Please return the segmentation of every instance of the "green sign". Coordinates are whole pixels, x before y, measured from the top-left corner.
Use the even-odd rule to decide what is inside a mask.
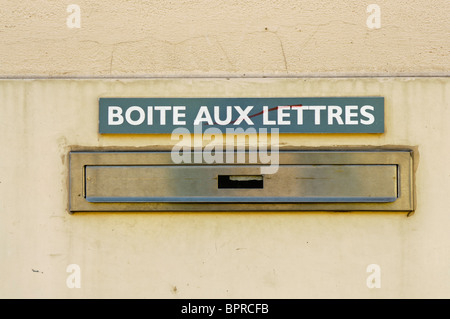
[[[178,128],[184,128],[192,132],[202,132],[207,133],[209,129],[226,133],[228,129],[234,129],[239,128],[247,131],[252,128],[258,132],[262,129],[267,129],[268,134],[275,128],[280,133],[384,133],[384,97],[286,97],[282,98],[99,98],[99,134],[148,134],[171,133]]]

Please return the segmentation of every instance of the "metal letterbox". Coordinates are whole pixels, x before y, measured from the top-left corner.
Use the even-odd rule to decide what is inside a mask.
[[[191,163],[175,164],[172,160],[170,151],[70,151],[70,212],[120,211],[124,212],[141,211],[402,211],[412,211],[414,207],[413,192],[413,159],[411,150],[375,150],[365,151],[328,150],[314,151],[291,150],[279,152],[279,160],[277,171],[272,174],[261,174],[264,163]]]

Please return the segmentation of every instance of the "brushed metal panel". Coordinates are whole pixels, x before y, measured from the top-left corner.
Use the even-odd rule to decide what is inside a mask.
[[[181,165],[177,166],[86,166],[86,199],[90,202],[293,202],[393,202],[397,197],[397,165],[281,165],[276,174],[261,176],[264,183],[262,188],[247,188],[243,186],[236,188],[218,188],[218,175],[233,176],[258,176],[259,166],[207,165]]]
[[[218,188],[218,176],[231,176],[234,183],[259,176],[264,163],[209,164],[204,162],[188,164],[173,164],[170,151],[72,151],[69,155],[70,162],[69,177],[69,212],[139,212],[166,211],[171,212],[208,211],[224,212],[303,211],[382,211],[393,212],[414,210],[413,169],[413,154],[411,150],[363,150],[359,151],[341,149],[316,151],[294,150],[279,150],[279,169],[277,173],[263,176],[263,188]]]

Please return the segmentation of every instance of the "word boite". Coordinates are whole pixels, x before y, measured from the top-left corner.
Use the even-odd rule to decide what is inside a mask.
[[[185,128],[191,132],[196,128],[201,127],[203,131],[211,128],[218,129],[224,132],[228,128],[265,128],[269,129],[276,128],[282,133],[384,133],[384,97],[308,97],[306,98],[99,98],[99,134],[140,134],[171,133],[178,128]]]

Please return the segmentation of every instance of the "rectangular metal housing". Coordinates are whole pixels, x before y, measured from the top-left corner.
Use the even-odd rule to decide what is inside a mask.
[[[413,211],[412,151],[377,150],[371,151],[298,151],[279,151],[279,164],[277,172],[273,174],[261,174],[262,163],[235,163],[231,164],[213,163],[173,164],[170,151],[70,151],[70,212],[120,211],[124,212],[141,211]]]

